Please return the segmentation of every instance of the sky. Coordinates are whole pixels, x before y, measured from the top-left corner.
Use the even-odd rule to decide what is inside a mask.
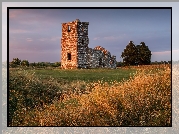
[[[60,40],[62,35],[62,30],[61,23],[70,22],[76,19],[80,19],[81,22],[89,22],[88,31],[89,43],[88,47],[93,48],[97,46],[101,46],[111,52],[111,54],[116,56],[117,61],[122,61],[121,55],[129,41],[133,41],[136,45],[143,41],[148,46],[152,53],[151,61],[167,61],[171,60],[171,9],[9,9],[9,61],[12,61],[13,58],[18,58],[22,60],[27,60],[30,62],[59,62],[61,59],[61,44]]]

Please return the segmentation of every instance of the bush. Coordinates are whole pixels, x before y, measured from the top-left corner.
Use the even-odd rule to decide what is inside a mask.
[[[32,74],[30,74],[25,71],[20,70],[24,73],[13,72],[13,74],[10,70],[9,85],[9,124],[12,125],[20,125],[24,119],[20,116],[24,116],[25,113],[23,112],[34,109],[36,107],[42,108],[45,105],[52,103],[52,102],[55,97],[59,98],[61,94],[61,90],[60,87],[53,84],[49,81],[42,81],[40,80]]]
[[[29,64],[28,60],[25,60],[21,61],[21,66],[25,66],[28,67],[29,65]]]

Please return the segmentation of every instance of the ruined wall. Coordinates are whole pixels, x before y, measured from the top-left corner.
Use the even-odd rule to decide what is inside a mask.
[[[95,50],[100,50],[103,54],[101,58],[102,60],[102,65],[100,65],[100,67],[109,68],[116,68],[116,56],[111,56],[111,53],[107,50],[104,48],[100,46],[98,46],[93,49]]]
[[[87,68],[89,65],[87,54],[89,41],[88,34],[88,27],[89,23],[87,22],[82,22],[78,21],[77,28],[78,39],[77,46],[77,53],[78,57],[77,55],[78,68]]]
[[[90,48],[88,52],[88,60],[89,64],[88,68],[95,68],[102,67],[103,59],[104,55],[102,51],[98,50],[97,50]]]
[[[75,21],[67,23],[62,23],[62,30],[61,47],[61,64],[62,68],[66,69],[69,68],[76,68],[77,66],[77,43],[78,39],[77,30],[77,22]]]
[[[116,68],[116,57],[114,56],[111,57],[111,55],[109,51],[108,51],[104,48],[100,46],[98,46],[93,49],[88,47],[89,42],[88,33],[88,27],[89,23],[87,22],[80,22],[80,20],[78,19],[74,20],[76,21],[66,23],[62,23],[62,29],[61,48],[61,67],[64,69],[83,68],[96,68],[100,67],[109,68]]]

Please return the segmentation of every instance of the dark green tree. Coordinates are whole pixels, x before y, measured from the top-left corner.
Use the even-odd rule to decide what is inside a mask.
[[[45,67],[45,62],[38,62],[37,65],[37,67],[41,67],[39,68],[44,67]]]
[[[16,65],[20,65],[21,61],[19,58],[13,58],[13,61],[11,63]]]
[[[130,41],[129,43],[124,50],[124,52],[122,52],[121,58],[122,56],[123,60],[124,65],[136,65],[138,52],[136,47],[133,42],[134,41]]]
[[[141,42],[140,45],[136,45],[136,47],[133,42],[134,41],[130,41],[128,45],[127,45],[125,50],[124,48],[124,53],[123,51],[121,56],[123,59],[123,61],[125,65],[149,65],[151,62],[151,55],[152,55],[150,50],[149,50],[148,46],[146,46],[144,42]]]
[[[9,63],[9,67],[18,67],[20,65],[21,61],[21,60],[17,58],[13,58],[12,62]]]
[[[171,64],[171,61],[168,61],[168,64]]]
[[[61,66],[61,62],[55,62],[55,66],[57,67]]]
[[[29,66],[34,67],[36,66],[36,63],[34,61],[33,63],[29,63]]]
[[[21,62],[21,66],[29,66],[29,64],[28,60],[24,60]]]
[[[151,55],[152,55],[150,50],[149,50],[148,46],[146,46],[144,42],[141,42],[139,46],[138,44],[136,47],[138,52],[136,53],[138,53],[137,58],[137,64],[142,65],[149,65],[151,62]]]

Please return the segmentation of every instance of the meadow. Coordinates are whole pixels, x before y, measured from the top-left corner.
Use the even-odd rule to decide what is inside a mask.
[[[152,65],[144,66],[126,67],[115,69],[89,69],[67,70],[62,70],[58,68],[48,68],[44,69],[30,68],[9,68],[9,125],[12,126],[171,126],[171,67],[168,65]]]

